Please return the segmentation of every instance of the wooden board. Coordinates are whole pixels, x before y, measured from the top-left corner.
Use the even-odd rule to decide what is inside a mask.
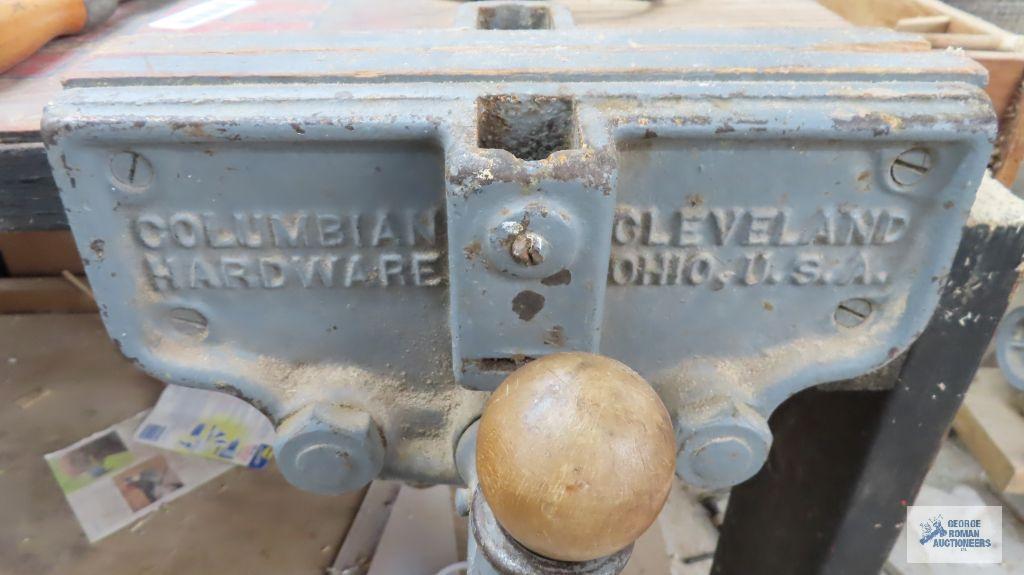
[[[819,0],[820,3],[856,25],[895,28],[901,20],[941,15],[950,17],[950,22],[945,31],[951,34],[992,35],[1011,42],[1015,40],[1014,35],[983,19],[948,5],[938,0]]]
[[[1024,417],[1014,403],[1014,391],[1006,382],[998,368],[982,368],[978,372],[968,392],[963,405],[954,422],[954,428],[963,442],[982,465],[994,489],[1006,493],[1024,494]]]
[[[33,231],[0,233],[0,256],[3,260],[8,275],[15,277],[48,276],[59,276],[64,269],[78,275],[84,274],[84,267],[79,255],[71,232],[67,230],[61,231]]]
[[[987,69],[989,73],[989,83],[986,89],[996,111],[997,117],[1003,119],[1006,113],[1014,103],[1018,95],[1021,82],[1024,78],[1024,53],[1012,52],[978,51],[968,51],[968,55]]]
[[[42,456],[152,406],[163,385],[141,373],[116,351],[95,314],[0,316],[0,572],[5,575],[168,575],[191,574],[244,575],[262,573],[297,575],[322,575],[335,556],[362,494],[327,497],[302,492],[289,485],[273,467],[262,470],[234,469],[93,546],[87,542]]]
[[[63,277],[33,277],[29,278],[0,278],[0,314],[59,313],[94,313],[98,310],[94,300]]]
[[[276,33],[343,34],[349,31],[398,30],[416,28],[446,28],[454,26],[456,12],[462,3],[446,0],[407,0],[403,2],[382,2],[378,0],[264,0],[253,6],[188,30],[164,30],[149,26],[152,22],[207,0],[134,0],[121,4],[108,24],[81,35],[60,38],[0,77],[0,143],[38,143],[42,106],[61,90],[60,79],[75,76],[76,70],[99,53],[135,56],[128,47],[133,39],[148,37],[165,39],[169,45],[192,34],[271,35]],[[640,2],[636,0],[562,0],[562,4],[571,10],[577,26],[598,28],[761,27],[849,27],[843,19],[812,0],[665,0],[654,2]]]
[[[43,145],[39,142],[27,143],[0,144],[0,232],[23,230],[58,230],[67,228],[67,222],[62,203],[57,193]]]

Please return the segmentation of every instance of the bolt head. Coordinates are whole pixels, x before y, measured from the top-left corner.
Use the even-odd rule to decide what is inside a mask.
[[[692,456],[691,464],[695,474],[703,478],[713,478],[717,476],[736,477],[747,476],[754,457],[753,450],[744,438],[740,436],[722,436],[712,438],[696,448]]]
[[[510,253],[513,259],[518,263],[525,266],[533,266],[541,264],[544,260],[548,250],[549,244],[544,237],[532,232],[524,231],[513,238],[510,247]]]
[[[714,489],[730,487],[748,479],[759,471],[767,457],[771,442],[771,434],[766,421],[755,410],[741,405],[733,414],[715,419],[697,428],[685,438],[677,458],[676,472],[686,482],[701,488]]]
[[[280,471],[290,483],[304,490],[322,494],[336,494],[361,488],[377,477],[383,465],[384,447],[380,431],[367,413],[358,410],[321,403],[306,406],[282,422],[278,429],[278,439],[274,449]]]

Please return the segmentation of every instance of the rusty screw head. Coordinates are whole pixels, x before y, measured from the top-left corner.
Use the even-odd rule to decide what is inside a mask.
[[[533,232],[525,231],[514,237],[510,247],[510,254],[515,261],[525,266],[532,266],[537,265],[543,262],[548,248],[548,242],[541,236]]]
[[[150,185],[154,176],[152,165],[145,157],[133,151],[116,152],[111,158],[110,163],[111,174],[115,183],[121,188],[128,191],[142,191]]]
[[[926,149],[917,147],[907,150],[898,155],[890,167],[890,176],[895,183],[902,186],[912,186],[921,182],[932,168],[933,164],[932,154]]]

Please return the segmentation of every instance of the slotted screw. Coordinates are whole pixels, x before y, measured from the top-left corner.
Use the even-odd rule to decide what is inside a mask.
[[[872,313],[872,305],[868,300],[859,298],[853,298],[841,302],[835,311],[834,318],[837,324],[849,328],[855,327],[865,322]]]
[[[932,168],[933,160],[929,151],[923,148],[912,148],[898,155],[890,167],[890,176],[895,183],[902,186],[912,186],[921,182]]]
[[[130,190],[140,190],[149,186],[153,178],[153,169],[149,161],[143,156],[133,151],[116,152],[111,158],[110,163],[111,173],[115,181]]]
[[[176,330],[186,335],[195,336],[202,336],[206,334],[208,327],[208,320],[204,315],[195,309],[187,308],[175,308],[169,311],[169,319]]]

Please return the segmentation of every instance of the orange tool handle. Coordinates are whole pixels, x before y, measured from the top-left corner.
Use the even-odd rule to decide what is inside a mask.
[[[87,11],[84,0],[0,0],[0,74],[34,53],[49,41],[58,36],[80,32],[87,24]]]

